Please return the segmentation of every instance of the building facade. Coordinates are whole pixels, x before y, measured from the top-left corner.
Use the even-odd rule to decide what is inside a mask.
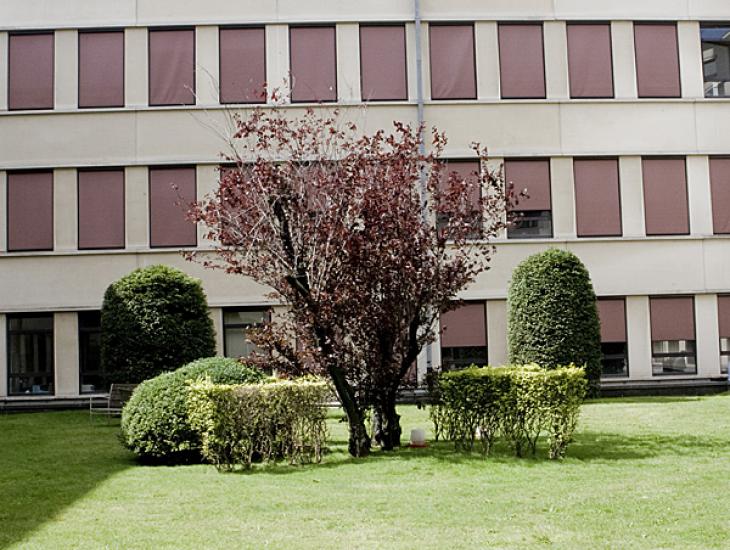
[[[606,384],[693,384],[726,378],[730,344],[730,6],[726,0],[534,0],[512,1],[316,0],[175,2],[171,0],[4,0],[0,5],[0,404],[67,402],[104,389],[98,360],[99,310],[107,285],[137,267],[158,263],[173,265],[203,280],[218,335],[218,352],[234,356],[246,354],[245,330],[262,321],[271,307],[264,288],[246,279],[205,270],[183,260],[179,250],[208,247],[201,230],[184,221],[171,182],[183,199],[200,198],[215,188],[227,111],[262,101],[261,82],[282,88],[291,112],[324,103],[341,107],[367,130],[390,128],[394,119],[417,124],[420,104],[425,122],[448,133],[447,157],[457,170],[473,167],[471,141],[488,145],[494,166],[503,165],[507,179],[531,195],[519,205],[522,221],[499,237],[493,267],[461,295],[466,305],[442,318],[446,334],[417,364],[421,376],[429,365],[506,362],[507,286],[512,269],[529,254],[551,247],[573,250],[588,267],[600,303]]]

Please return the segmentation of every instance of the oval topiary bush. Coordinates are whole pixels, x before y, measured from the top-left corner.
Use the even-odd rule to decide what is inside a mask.
[[[211,357],[195,361],[173,372],[165,373],[139,384],[123,410],[121,424],[123,444],[142,458],[160,461],[177,462],[199,459],[200,439],[188,421],[187,402],[188,382],[207,377],[215,384],[249,384],[263,381],[266,377],[260,370],[244,365],[233,359],[218,357]]]
[[[550,368],[571,363],[585,367],[591,394],[597,394],[600,380],[601,366],[600,325],[597,310],[596,299],[588,271],[577,256],[565,250],[550,249],[529,257],[516,267],[513,273],[508,292],[508,306],[509,310],[508,333],[509,359],[512,364],[525,364],[534,363]]]
[[[101,316],[102,339],[101,344],[101,360],[111,382],[137,383],[150,378],[164,371],[173,370],[199,358],[213,356],[215,352],[215,333],[200,280],[191,277],[179,270],[163,265],[156,265],[136,270],[110,285],[105,293]]]

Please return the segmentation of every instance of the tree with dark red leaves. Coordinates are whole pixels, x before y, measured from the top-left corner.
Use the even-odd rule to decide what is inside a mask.
[[[401,433],[395,398],[404,378],[423,346],[435,339],[434,327],[440,313],[454,307],[454,297],[488,267],[494,249],[490,242],[504,226],[507,200],[501,172],[487,169],[485,149],[475,143],[472,148],[480,169],[465,177],[451,171],[442,158],[447,138],[433,129],[427,153],[421,142],[424,130],[395,122],[391,133],[382,130],[365,136],[336,109],[321,115],[311,109],[298,116],[285,109],[255,109],[246,116],[232,115],[236,131],[227,142],[231,149],[225,156],[231,167],[221,169],[219,189],[192,208],[190,218],[205,225],[208,239],[214,243],[214,251],[201,251],[191,256],[207,266],[246,276],[273,289],[272,296],[287,307],[287,314],[278,316],[254,335],[270,366],[291,374],[313,373],[328,376],[346,413],[350,431],[349,450],[353,456],[366,456],[372,443],[365,421],[369,410],[373,414],[372,438],[386,451],[399,445]]]

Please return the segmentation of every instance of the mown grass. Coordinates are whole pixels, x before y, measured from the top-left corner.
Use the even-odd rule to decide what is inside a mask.
[[[206,465],[170,467],[141,466],[117,443],[117,426],[90,420],[85,412],[70,412],[0,415],[0,547],[35,548],[501,548],[730,548],[730,395],[699,398],[645,398],[595,401],[584,406],[577,439],[563,462],[549,462],[543,454],[534,459],[515,459],[502,447],[493,458],[454,453],[449,443],[432,444],[428,449],[404,449],[356,461],[345,454],[345,426],[331,415],[332,451],[321,465],[300,467],[281,465],[256,467],[251,473],[222,474]],[[429,427],[426,413],[413,407],[402,408],[404,433],[417,426]]]

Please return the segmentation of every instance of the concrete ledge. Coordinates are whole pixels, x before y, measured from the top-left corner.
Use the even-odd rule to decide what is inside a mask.
[[[650,395],[660,396],[665,395],[705,395],[725,392],[729,390],[728,380],[724,378],[709,378],[705,379],[665,379],[634,381],[604,381],[601,385],[601,397],[614,397]]]

